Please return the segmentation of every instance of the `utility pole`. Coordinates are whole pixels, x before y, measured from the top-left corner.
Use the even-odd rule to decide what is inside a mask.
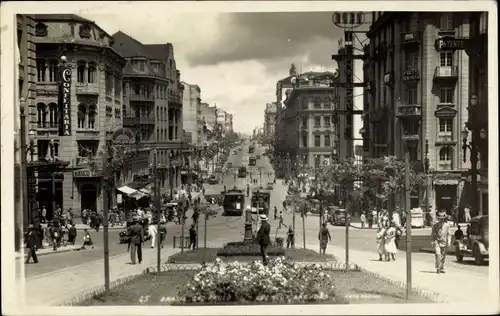
[[[411,262],[411,229],[412,225],[411,222],[410,189],[410,157],[409,150],[406,146],[405,151],[405,196],[406,218],[406,272],[407,276],[406,293],[406,299],[409,300],[411,293],[412,285]]]
[[[205,206],[205,210],[204,223],[204,247],[206,250],[207,246],[207,224],[209,213],[208,215],[208,210],[207,206]]]
[[[161,224],[160,226],[161,221],[160,200],[160,191],[158,183],[157,173],[157,151],[155,148],[153,151],[153,168],[154,190],[155,206],[157,214],[157,271],[159,275],[161,268]]]
[[[304,210],[304,213],[302,215],[303,237],[303,249],[306,249],[306,238],[305,221],[305,211],[307,210]]]
[[[103,157],[103,164],[102,187],[102,192],[103,200],[102,198],[103,208],[103,233],[104,255],[104,268],[105,290],[105,294],[109,296],[110,292],[109,257],[109,238],[108,219],[109,215],[108,208],[108,201],[109,197],[108,195],[109,181],[111,180],[109,174],[108,157],[111,153],[108,151]]]

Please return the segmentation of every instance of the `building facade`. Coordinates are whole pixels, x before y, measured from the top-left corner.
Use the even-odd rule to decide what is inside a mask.
[[[325,72],[319,73],[310,72],[298,75],[293,73],[289,80],[293,87],[285,91],[286,97],[280,110],[280,117],[279,128],[280,132],[278,144],[278,152],[289,160],[290,167],[292,170],[300,165],[311,167],[318,167],[323,164],[329,164],[333,154],[341,154],[335,151],[339,146],[339,134],[336,127],[332,122],[333,113],[337,106],[338,94],[336,87],[331,87],[332,83],[338,79],[338,75],[332,72]]]
[[[191,141],[194,146],[198,147],[202,147],[203,135],[203,124],[201,106],[201,88],[197,85],[191,85],[182,81],[184,87],[183,100],[183,127],[186,132],[191,134]]]
[[[125,185],[134,182],[135,178],[147,178],[151,171],[149,167],[153,161],[153,150],[156,150],[157,163],[161,192],[166,193],[170,191],[170,187],[175,188],[180,187],[181,175],[181,169],[184,159],[183,145],[182,98],[182,88],[179,80],[180,73],[175,67],[175,62],[172,44],[149,45],[143,44],[120,31],[113,35],[114,41],[113,47],[127,60],[124,70],[124,94],[122,111],[123,115],[123,126],[133,131],[144,145],[145,153],[139,163],[131,167],[138,170],[127,170],[124,174],[121,184]]]
[[[275,136],[276,121],[277,111],[277,105],[276,101],[271,103],[267,103],[266,106],[264,113],[264,137],[266,142],[269,143]]]
[[[430,205],[435,209],[452,210],[454,203],[460,203],[464,183],[463,174],[470,166],[470,162],[463,162],[463,154],[461,149],[461,132],[468,117],[467,109],[469,96],[469,58],[463,49],[463,39],[470,37],[470,21],[467,13],[399,12],[374,12],[372,19],[373,23],[367,35],[370,41],[369,45],[365,48],[364,77],[366,81],[363,132],[364,146],[370,157],[381,157],[385,155],[395,155],[402,158],[405,151],[401,118],[418,117],[420,122],[414,121],[407,132],[420,138],[418,146],[409,148],[411,162],[423,166],[427,160],[429,171],[436,176],[431,190]],[[423,193],[412,193],[411,207],[421,206]]]
[[[113,38],[92,21],[73,15],[35,15],[36,71],[36,114],[32,116],[32,126],[36,131],[36,146],[35,159],[46,165],[53,164],[55,169],[37,169],[37,193],[39,206],[47,208],[47,217],[52,218],[54,205],[66,209],[80,210],[84,208],[102,210],[103,193],[100,175],[88,167],[88,157],[97,155],[105,146],[115,128],[121,128],[122,124],[121,114],[122,104],[122,72],[126,61],[111,46]],[[71,77],[70,92],[68,97],[69,109],[67,116],[70,128],[64,136],[60,136],[59,127],[58,97],[59,65],[71,68]],[[57,167],[63,167],[60,173],[55,173]]]

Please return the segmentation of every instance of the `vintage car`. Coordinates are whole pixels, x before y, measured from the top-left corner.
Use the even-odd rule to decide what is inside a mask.
[[[472,218],[468,224],[467,230],[462,240],[455,240],[455,253],[457,261],[461,262],[465,256],[469,257],[473,257],[477,265],[483,265],[486,259],[489,259],[489,232],[488,215],[482,215]]]
[[[207,183],[210,184],[218,184],[219,182],[219,180],[217,176],[213,174],[208,178],[208,179]]]
[[[232,162],[228,162],[227,164],[227,168],[229,169],[233,167]]]
[[[249,159],[249,164],[247,165],[251,166],[255,166],[256,164],[256,160],[255,156],[251,156]]]
[[[131,226],[133,221],[129,220],[128,222],[127,220],[127,224],[126,228],[119,233],[119,243],[121,244],[125,244],[129,242],[130,238],[128,231],[128,227]],[[149,224],[149,220],[146,218],[142,218],[138,220],[141,225],[143,226],[144,234],[144,241],[146,241],[150,239],[149,232],[148,233]]]
[[[344,225],[346,224],[346,217],[347,213],[346,209],[339,208],[335,207],[330,207],[329,212],[330,216],[329,217],[331,224],[335,226]]]
[[[269,190],[273,190],[274,188],[274,183],[272,182],[268,182],[267,185],[267,189]]]

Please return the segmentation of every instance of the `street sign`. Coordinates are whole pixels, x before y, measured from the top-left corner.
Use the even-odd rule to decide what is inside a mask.
[[[465,42],[469,39],[465,38],[443,37],[435,40],[435,47],[437,51],[446,50],[461,50],[465,49]]]

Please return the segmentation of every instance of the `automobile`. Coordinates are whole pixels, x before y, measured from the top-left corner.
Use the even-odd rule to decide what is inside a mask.
[[[208,184],[218,184],[219,182],[219,180],[217,176],[213,174],[208,178]]]
[[[237,155],[237,151],[235,149],[233,152],[233,155]]]
[[[477,265],[483,265],[489,258],[489,230],[488,215],[481,215],[473,218],[468,222],[468,228],[462,240],[455,240],[455,254],[458,262],[462,262],[465,257],[473,257]]]
[[[245,166],[241,166],[240,168],[239,166],[238,173],[238,177],[241,178],[246,178],[247,176],[247,170]]]
[[[267,189],[269,190],[273,190],[274,188],[274,183],[272,182],[268,182],[267,185]]]
[[[121,244],[125,244],[129,242],[130,238],[129,231],[128,233],[128,228],[132,225],[133,221],[129,220],[128,222],[127,220],[126,228],[119,232],[119,243]],[[141,218],[138,220],[139,224],[143,226],[144,234],[144,241],[148,241],[150,238],[148,230],[149,226],[149,220],[146,218]]]
[[[331,219],[331,224],[335,226],[344,225],[346,224],[346,216],[347,212],[346,209],[331,207],[330,210],[330,214],[329,218]]]
[[[227,164],[227,168],[232,168],[233,167],[231,162],[228,162]]]
[[[249,159],[249,164],[247,165],[251,166],[255,166],[256,164],[256,158],[253,156],[252,155]]]

